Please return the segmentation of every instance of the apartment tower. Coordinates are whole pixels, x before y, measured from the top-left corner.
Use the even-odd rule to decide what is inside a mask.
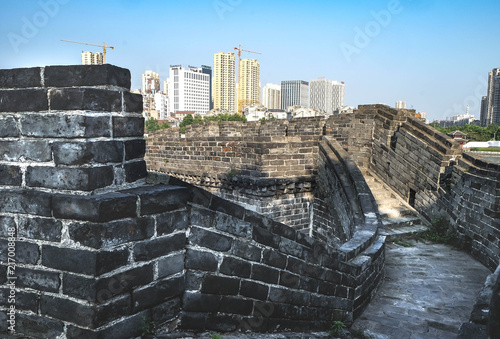
[[[103,63],[103,54],[99,52],[98,53],[94,53],[87,51],[81,53],[82,63],[82,65],[102,65]]]
[[[259,76],[260,66],[257,60],[253,59],[242,59],[240,66],[241,68],[240,73],[240,77],[238,87],[238,112],[243,112],[244,106],[252,104],[260,104],[260,91]]]
[[[500,125],[500,68],[496,68],[489,72],[488,83],[488,89],[484,112],[483,111],[480,118],[482,126],[487,126],[493,123]]]
[[[160,77],[158,73],[151,71],[146,71],[142,76],[142,94],[153,94],[160,91]]]
[[[290,106],[296,105],[300,105],[305,107],[309,107],[309,83],[305,81],[299,80],[295,80],[291,81],[281,81],[281,107],[284,111]]]
[[[323,110],[328,114],[332,115],[342,107],[344,106],[345,96],[345,84],[342,82],[328,80],[323,77],[310,81],[310,107]]]
[[[226,110],[230,113],[235,113],[237,108],[236,105],[236,92],[235,69],[235,54],[232,52],[227,53],[222,52],[214,54],[213,78],[212,85],[213,109],[222,109]]]
[[[206,73],[202,67],[197,68],[190,65],[187,69],[179,65],[171,65],[168,80],[168,88],[169,92],[168,99],[171,114],[180,111],[194,111],[195,114],[204,115],[210,111],[210,75]]]
[[[268,109],[281,109],[281,86],[276,84],[269,83],[264,86],[263,90],[262,99],[262,104]]]

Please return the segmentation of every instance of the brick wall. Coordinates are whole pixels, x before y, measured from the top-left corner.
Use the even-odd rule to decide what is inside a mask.
[[[144,161],[145,145],[143,140],[142,97],[129,93],[130,71],[110,65],[97,66],[63,66],[8,70],[0,70],[0,173],[0,296],[0,333],[10,332],[11,323],[17,333],[38,338],[126,338],[142,334],[143,319],[168,332],[168,325],[184,329],[226,331],[233,329],[267,331],[285,327],[297,330],[325,329],[335,320],[350,322],[366,304],[380,280],[384,259],[384,238],[377,236],[377,219],[368,214],[349,240],[336,248],[292,228],[167,175],[147,175]],[[313,140],[285,136],[283,140],[264,139],[265,145],[252,146],[269,156],[272,143],[298,143],[288,148],[307,158],[314,153]],[[277,190],[292,191],[307,201],[313,183],[306,174],[303,179],[272,179]],[[160,137],[181,147],[178,130],[172,129]],[[311,130],[319,131],[318,122],[313,120]],[[215,133],[218,127],[212,124],[207,133]],[[267,128],[263,131],[270,134],[280,129]]]

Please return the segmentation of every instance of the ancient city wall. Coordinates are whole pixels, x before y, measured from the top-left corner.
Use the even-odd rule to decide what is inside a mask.
[[[109,65],[97,66],[66,66],[0,70],[0,283],[0,333],[15,332],[37,338],[124,338],[141,335],[145,324],[153,322],[164,332],[168,327],[195,330],[229,331],[236,329],[270,332],[278,327],[299,330],[326,329],[333,320],[351,322],[369,301],[381,278],[384,260],[384,238],[376,234],[380,225],[374,204],[356,208],[358,218],[350,230],[350,239],[334,246],[167,175],[147,174],[144,160],[145,144],[143,139],[142,98],[129,93],[130,75],[128,70]],[[330,140],[330,152],[321,162],[337,162],[329,176],[345,189],[349,181],[360,186],[344,195],[361,204],[366,195],[358,174],[349,175],[349,160],[341,160],[341,147]],[[304,180],[288,183],[278,180],[277,190],[309,189],[308,168],[303,164]],[[311,159],[314,135],[296,150],[297,160]],[[313,124],[310,133],[316,134],[322,124]],[[343,176],[335,174],[335,168],[343,168]]]

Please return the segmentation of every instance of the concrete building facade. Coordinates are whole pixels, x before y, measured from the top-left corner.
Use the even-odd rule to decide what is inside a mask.
[[[169,94],[168,98],[170,110],[171,113],[175,113],[178,111],[193,111],[197,114],[204,115],[210,111],[210,75],[203,72],[203,69],[190,66],[187,69],[179,65],[171,65],[168,81]]]
[[[309,84],[307,81],[299,80],[292,80],[290,81],[281,81],[281,107],[284,111],[290,106],[298,105],[306,107],[309,107]]]
[[[310,84],[310,107],[323,110],[330,116],[344,106],[345,96],[345,84],[342,82],[332,81],[322,77],[311,81]]]
[[[260,66],[259,62],[255,59],[242,59],[240,66],[241,67],[238,88],[238,112],[243,112],[244,107],[248,105],[260,104],[260,87],[259,80]]]
[[[268,109],[281,109],[281,86],[276,84],[269,83],[264,86],[262,96],[262,104]]]
[[[142,74],[142,93],[145,94],[153,94],[160,91],[160,77],[158,73],[149,70]]]
[[[486,114],[483,127],[493,123],[500,125],[500,68],[496,68],[489,72],[488,82],[487,105],[487,109]],[[481,119],[481,123],[483,123],[483,119]]]
[[[235,60],[235,54],[231,52],[229,53],[222,52],[214,54],[214,62],[212,86],[213,108],[216,109],[222,109],[232,113],[236,112],[236,95]]]
[[[94,53],[87,51],[81,53],[82,61],[82,65],[102,65],[103,63],[103,57],[102,53],[98,52],[99,53]]]

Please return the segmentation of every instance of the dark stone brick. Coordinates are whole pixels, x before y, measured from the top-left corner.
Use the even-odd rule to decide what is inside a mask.
[[[81,168],[71,168],[51,167],[37,166],[35,167],[28,167],[26,174],[26,185],[32,187],[42,187],[58,189],[91,191],[98,188],[102,188],[111,185],[114,179],[114,173],[112,167],[107,166],[103,167]]]
[[[17,119],[15,117],[7,116],[5,117],[0,117],[0,138],[11,137],[18,137],[20,133],[19,130],[17,123]],[[1,75],[0,78],[1,80]]]
[[[7,266],[5,265],[0,265],[0,283],[2,284],[6,283],[7,279]]]
[[[102,163],[106,163],[110,162],[119,163],[123,161],[123,142],[117,141],[96,141],[98,142],[86,143],[80,143],[56,142],[53,144],[54,160],[57,165],[63,164],[64,165],[81,165],[93,162]]]
[[[20,263],[31,264],[36,264],[40,257],[40,251],[38,245],[39,244],[35,244],[26,242],[16,241],[16,247],[15,251],[16,257],[16,261]]]
[[[117,298],[110,302],[103,305],[98,306],[95,311],[94,326],[99,327],[122,317],[130,314],[132,310],[132,297],[128,294]]]
[[[131,269],[127,271],[116,274],[109,277],[99,279],[96,284],[97,296],[99,301],[104,301],[117,295],[132,291],[135,287],[147,285],[153,281],[153,268],[151,264]]]
[[[150,323],[151,319],[148,311],[144,311],[128,317],[125,317],[117,321],[112,325],[103,329],[91,331],[74,326],[68,326],[68,338],[89,339],[127,338],[133,338],[140,337],[142,333],[143,322]]]
[[[221,300],[220,305],[219,312],[233,314],[250,315],[253,310],[253,300],[244,299],[240,297],[233,297],[223,296]]]
[[[183,311],[179,316],[180,322],[179,327],[183,329],[197,330],[202,331],[205,329],[207,319],[207,315],[206,313],[202,313],[186,312]]]
[[[123,92],[123,104],[124,112],[133,113],[142,113],[143,111],[143,98],[141,94],[132,93],[128,92]]]
[[[251,269],[251,264],[243,260],[238,259],[230,257],[225,257],[221,265],[220,269],[220,273],[228,275],[241,277],[246,278],[250,277]]]
[[[32,68],[0,69],[0,88],[22,88],[37,87],[41,87],[41,67],[34,67]]]
[[[219,308],[221,300],[221,296],[212,294],[203,294],[196,292],[185,292],[183,298],[183,310],[190,312],[217,312]]]
[[[17,286],[31,288],[35,290],[51,292],[58,292],[61,283],[58,272],[54,272],[39,270],[32,269],[23,267],[16,267],[16,274],[18,278],[16,282]]]
[[[128,163],[127,163],[123,165],[125,172],[125,178],[126,182],[134,182],[140,179],[142,179],[146,178],[147,174],[147,170],[146,163],[145,161],[136,161]]]
[[[48,109],[47,89],[16,89],[14,90],[0,90],[0,112],[30,112],[47,111]]]
[[[119,193],[109,193],[93,196],[57,195],[53,197],[54,213],[54,218],[71,219],[99,222],[104,222],[117,219],[133,217],[137,216],[136,210],[137,200],[135,196]]]
[[[217,251],[227,251],[231,248],[232,240],[230,237],[220,234],[203,229],[196,227],[192,227],[190,236],[189,238],[190,244],[199,246],[211,249]]]
[[[67,87],[90,86],[103,86],[107,85],[121,87],[126,89],[130,89],[130,71],[127,69],[108,64],[102,65],[82,65],[60,66],[46,66],[44,72],[44,83],[46,87]]]
[[[0,148],[2,151],[0,158],[0,160],[17,162],[25,160],[25,161],[46,162],[52,160],[51,148],[47,140],[18,140],[16,141],[0,141]]]
[[[301,277],[300,280],[299,289],[300,289],[317,293],[319,285],[319,281],[317,279],[306,277]]]
[[[88,223],[73,223],[69,225],[69,234],[71,239],[82,244],[82,245],[97,248],[110,247],[133,241],[142,240],[149,238],[154,234],[154,220],[150,218],[139,218],[137,219],[129,219],[110,222],[100,224]]]
[[[294,241],[290,240],[286,238],[281,238],[281,240],[279,246],[280,251],[286,254],[288,254],[292,255],[296,257],[302,258],[304,250],[303,246]]]
[[[90,138],[95,137],[111,137],[111,123],[109,117],[95,117],[85,116],[84,119],[85,133],[84,137]]]
[[[55,338],[59,337],[63,334],[64,330],[64,324],[63,322],[36,315],[31,315],[20,313],[16,313],[16,331],[23,334],[23,335],[38,338]]]
[[[63,293],[76,298],[94,302],[96,301],[101,302],[105,300],[97,300],[96,282],[95,278],[88,278],[77,275],[70,274],[68,273],[64,273],[62,278],[63,282]]]
[[[279,283],[280,285],[296,289],[300,286],[299,285],[300,277],[299,276],[286,271],[281,271],[280,275],[280,279]]]
[[[241,318],[235,316],[225,315],[209,315],[207,318],[206,328],[209,330],[212,330],[220,332],[226,332],[235,331],[238,327]]]
[[[252,267],[252,272],[251,277],[252,279],[260,281],[269,283],[276,284],[278,283],[279,271],[276,269],[262,265],[257,264],[253,264]]]
[[[185,289],[188,290],[198,290],[201,288],[201,284],[206,273],[206,272],[199,271],[187,270],[186,273],[186,285]],[[1,276],[1,270],[0,272],[0,278]]]
[[[143,137],[144,133],[144,119],[141,115],[141,117],[113,117],[113,135],[115,138],[120,137]]]
[[[216,228],[222,231],[232,234],[236,235],[239,237],[246,238],[251,236],[252,230],[250,224],[228,215],[222,214],[217,214],[215,222],[216,224]]]
[[[38,294],[34,293],[26,292],[21,290],[17,290],[15,296],[15,305],[16,309],[21,310],[30,311],[36,313],[38,310]],[[12,304],[9,303],[10,287],[6,287],[4,288],[0,288],[0,305],[9,308]]]
[[[19,186],[21,185],[22,181],[22,176],[21,171],[19,166],[7,165],[0,165],[0,185]]]
[[[204,252],[197,250],[192,249],[188,249],[186,253],[186,261],[185,265],[187,269],[201,270],[206,271],[210,271],[214,272],[218,266],[218,261],[214,254],[208,252]]]
[[[272,225],[271,230],[272,232],[281,236],[287,238],[291,240],[295,240],[296,235],[296,231],[292,228],[283,224],[276,222]]]
[[[210,209],[230,215],[235,217],[239,219],[243,219],[245,214],[245,208],[230,201],[216,196],[213,196],[212,201],[211,199]]]
[[[180,253],[175,255],[174,255],[158,261],[158,278],[162,278],[184,271],[184,253]]]
[[[188,228],[190,224],[189,219],[189,213],[186,209],[182,209],[177,211],[169,212],[157,216],[157,235],[163,235],[172,233],[177,230],[184,230]]]
[[[280,240],[279,236],[274,234],[267,230],[259,227],[254,226],[253,229],[252,239],[259,243],[266,245],[271,247],[278,248]]]
[[[318,293],[330,296],[334,296],[337,285],[322,281],[319,281],[319,286]]]
[[[201,291],[203,293],[222,295],[236,295],[239,290],[239,279],[233,278],[223,277],[211,275],[206,275],[203,281]]]
[[[270,249],[266,249],[263,253],[262,259],[262,263],[275,267],[284,269],[286,266],[287,261],[287,257],[284,255],[274,250]]]
[[[173,252],[179,251],[185,248],[186,242],[186,238],[185,233],[179,233],[174,235],[141,242],[135,243],[134,248],[134,259],[137,261],[143,261],[150,260],[154,258],[167,255]]]
[[[231,252],[236,256],[249,260],[256,261],[260,261],[261,257],[261,249],[258,247],[243,241],[235,240],[233,243],[233,247]]]
[[[189,187],[191,197],[190,201],[194,204],[196,204],[204,207],[207,208],[210,206],[211,199],[212,199],[214,195],[207,191],[190,185],[185,187]],[[182,186],[182,182],[176,184],[174,180],[170,184]]]
[[[62,222],[58,220],[51,218],[42,218],[30,216],[31,217],[20,217],[19,220],[18,235],[29,239],[33,239],[50,241],[55,242],[60,242],[62,234]]]
[[[181,309],[181,298],[174,298],[155,307],[151,311],[151,317],[154,322],[159,323],[163,323],[166,321],[174,319],[180,313]]]
[[[130,140],[125,142],[125,160],[129,160],[139,158],[143,158],[145,154],[146,146],[146,141],[143,139],[138,139],[136,140]]]
[[[95,314],[95,312],[91,306],[78,303],[68,299],[64,299],[52,296],[45,295],[41,295],[40,308],[41,314],[49,316],[56,319],[70,322],[85,327],[93,327],[93,321]]]
[[[14,217],[6,216],[0,216],[0,237],[5,237],[5,238],[9,237],[9,234],[12,234],[12,230],[14,233],[14,235],[17,235],[17,227]]]
[[[186,206],[188,198],[188,191],[184,188],[176,186],[160,185],[154,186],[147,186],[135,189],[121,191],[124,193],[138,196],[141,200],[141,215],[157,214],[182,208]]]
[[[54,138],[71,138],[84,137],[86,132],[85,116],[79,115],[52,115],[30,114],[26,114],[21,117],[20,122],[22,135],[31,137]]]
[[[0,196],[0,212],[7,213],[12,213],[29,214],[43,216],[51,216],[51,207],[52,203],[51,198],[51,194],[43,192],[20,190],[3,190]]]
[[[306,263],[303,261],[289,256],[287,266],[287,270],[300,275],[304,274],[304,273],[306,269]]]
[[[122,112],[122,98],[120,92],[105,89],[87,88],[57,88],[49,90],[50,104],[50,110],[79,110],[94,111],[117,112]]]
[[[269,289],[269,287],[265,285],[251,281],[242,281],[241,284],[241,289],[240,294],[244,296],[260,300],[266,300],[268,295]]]
[[[215,223],[215,216],[216,214],[212,211],[201,208],[200,208],[193,206],[191,209],[190,220],[191,218],[191,225],[196,226],[207,228],[211,228]]]
[[[97,252],[85,250],[64,248],[47,245],[42,245],[42,264],[48,267],[75,273],[78,273],[96,276],[110,271],[124,265],[128,262],[128,251],[124,249],[112,251],[102,251]]]

